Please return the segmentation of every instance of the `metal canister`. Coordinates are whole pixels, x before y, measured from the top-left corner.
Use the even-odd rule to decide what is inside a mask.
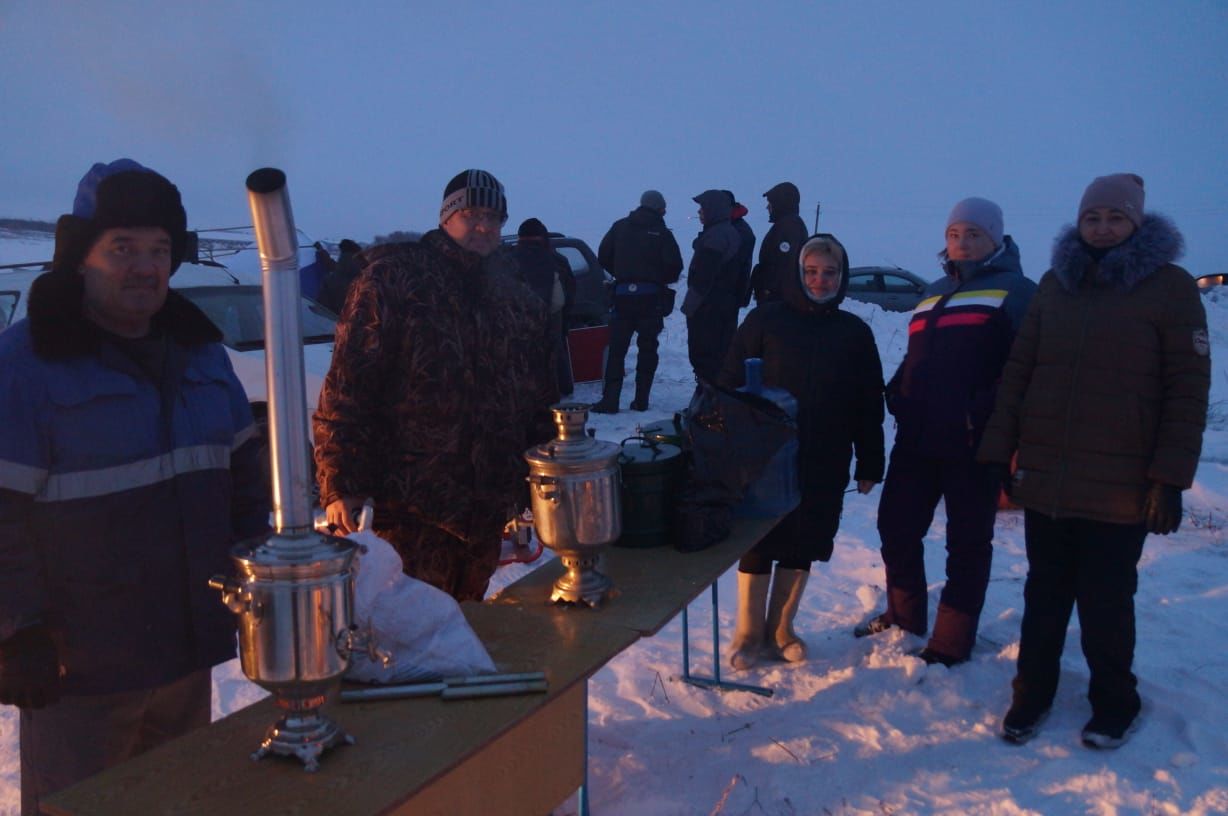
[[[621,477],[624,520],[622,534],[615,546],[638,548],[661,546],[670,541],[678,493],[685,478],[686,464],[681,447],[645,437],[633,437],[623,440],[618,460]]]
[[[608,578],[597,571],[597,561],[602,549],[620,536],[622,527],[621,497],[618,465],[619,445],[593,439],[584,432],[589,407],[576,403],[564,403],[551,407],[559,435],[555,439],[526,451],[534,525],[539,539],[557,552],[569,571],[556,583],[552,599],[598,605],[611,585]]]

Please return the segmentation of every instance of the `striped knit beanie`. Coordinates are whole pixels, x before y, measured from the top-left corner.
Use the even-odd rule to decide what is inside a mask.
[[[491,173],[477,169],[469,169],[457,174],[446,186],[441,206],[439,224],[443,224],[458,210],[469,208],[485,208],[497,211],[505,222],[508,214],[507,203],[503,186]]]

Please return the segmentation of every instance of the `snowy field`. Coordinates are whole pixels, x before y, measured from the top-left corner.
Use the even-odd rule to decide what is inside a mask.
[[[1090,713],[1085,697],[1087,670],[1078,646],[1078,619],[1072,620],[1057,703],[1040,736],[1024,746],[1010,746],[998,737],[1016,657],[1026,564],[1021,512],[999,514],[993,570],[979,638],[971,662],[952,668],[926,665],[911,654],[924,640],[896,631],[857,641],[851,629],[885,605],[875,517],[879,494],[849,494],[833,560],[816,566],[796,624],[810,646],[810,661],[794,665],[768,663],[728,678],[774,688],[774,697],[712,692],[682,684],[680,620],[630,648],[596,674],[589,684],[590,805],[594,814],[767,816],[936,813],[951,814],[1228,814],[1228,483],[1228,289],[1221,302],[1206,296],[1213,351],[1212,407],[1197,482],[1185,495],[1186,517],[1177,535],[1149,538],[1140,568],[1136,668],[1144,701],[1144,725],[1120,751],[1098,752],[1082,747],[1078,732]],[[692,385],[681,315],[668,319],[650,412],[592,417],[600,439],[615,440],[686,405]],[[888,377],[903,357],[907,316],[848,301],[844,306],[872,325]],[[0,706],[0,814],[17,814],[19,777],[16,709]],[[223,716],[263,696],[231,662],[215,671],[215,717]],[[710,604],[706,593],[691,608],[693,670],[710,674]],[[941,506],[926,545],[933,606],[943,578],[945,520]],[[732,569],[720,581],[723,650],[732,629],[736,579]],[[492,590],[520,577],[529,567],[518,565],[500,571]],[[575,399],[594,402],[600,396],[597,383],[578,386]],[[576,813],[574,798],[554,811],[559,816]],[[622,404],[630,400],[633,377],[628,376]]]

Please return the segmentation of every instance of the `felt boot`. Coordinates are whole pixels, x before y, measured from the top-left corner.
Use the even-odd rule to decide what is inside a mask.
[[[734,669],[742,670],[750,668],[757,663],[764,642],[765,607],[771,576],[746,573],[739,571],[737,575],[738,591],[738,600],[735,630],[731,645],[730,663]]]
[[[780,658],[789,662],[805,661],[807,655],[806,644],[792,628],[809,576],[809,570],[786,569],[778,566],[774,573],[766,623],[766,636],[768,645]]]

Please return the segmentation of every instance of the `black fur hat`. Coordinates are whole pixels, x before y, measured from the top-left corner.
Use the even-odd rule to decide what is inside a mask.
[[[160,227],[166,230],[172,242],[172,273],[177,269],[184,257],[187,241],[186,216],[178,189],[163,176],[130,159],[119,159],[108,164],[95,163],[80,181],[71,214],[62,215],[57,222],[52,272],[76,272],[98,237],[108,229],[126,227]]]

